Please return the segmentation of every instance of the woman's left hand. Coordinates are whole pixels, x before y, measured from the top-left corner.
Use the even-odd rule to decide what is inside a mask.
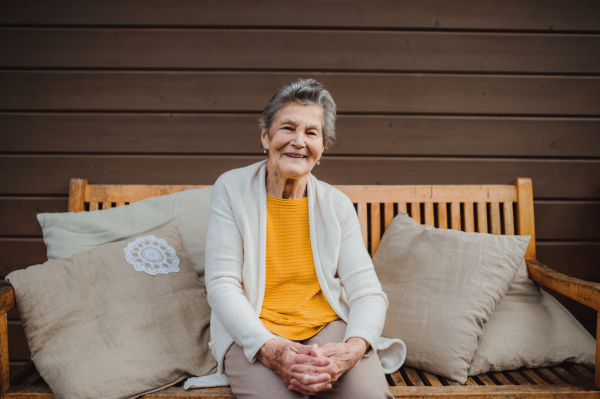
[[[351,337],[344,343],[329,343],[320,348],[313,347],[312,352],[312,356],[323,356],[331,359],[331,364],[327,366],[318,368],[318,373],[328,373],[330,376],[330,383],[334,383],[347,371],[358,364],[360,360],[368,348],[368,344],[364,339],[356,337]],[[290,383],[290,389],[300,392],[304,391],[306,387],[301,382],[294,378]],[[292,371],[303,373],[312,373],[308,369],[312,367],[302,364],[297,364],[292,367]]]

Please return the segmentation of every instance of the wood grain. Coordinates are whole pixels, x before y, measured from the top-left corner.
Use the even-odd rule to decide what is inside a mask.
[[[336,121],[337,141],[324,153],[339,155],[421,155],[539,157],[600,157],[600,119],[586,118],[471,117],[449,116],[339,115]],[[52,152],[69,153],[103,153],[120,154],[174,153],[187,154],[193,153],[214,154],[228,153],[262,155],[257,119],[261,114],[133,113],[0,113],[0,136],[3,153],[19,152],[44,153]]]
[[[600,35],[566,35],[512,34],[469,32],[416,32],[311,30],[307,31],[271,29],[193,29],[35,28],[31,29],[3,28],[0,32],[0,67],[17,68],[34,68],[43,67],[66,68],[189,69],[244,69],[340,71],[414,71],[524,73],[574,73],[591,74],[600,72]]]
[[[596,17],[600,12],[600,8],[595,0],[575,0],[568,3],[539,0],[524,2],[517,0],[507,0],[499,3],[494,1],[458,0],[449,4],[442,0],[415,0],[405,1],[375,0],[367,3],[338,0],[316,1],[290,1],[281,3],[264,0],[256,0],[245,2],[226,0],[215,2],[198,2],[191,0],[170,1],[166,0],[152,1],[151,6],[145,0],[128,0],[124,5],[122,1],[113,0],[103,1],[101,5],[94,2],[73,2],[65,0],[56,1],[51,4],[38,0],[30,1],[20,0],[1,3],[0,14],[0,24],[4,25],[113,26],[123,25],[173,27],[241,27],[281,27],[396,28],[411,28],[445,30],[451,29],[508,30],[532,30],[545,32],[562,31],[600,31],[600,23]]]
[[[0,84],[4,95],[0,97],[0,109],[28,111],[36,110],[119,111],[190,111],[260,112],[276,90],[287,82],[294,81],[299,77],[314,78],[326,86],[335,100],[340,113],[383,113],[521,115],[582,115],[589,116],[600,115],[600,77],[433,74],[340,73],[220,72],[178,72],[78,71],[0,71]]]
[[[600,202],[594,201],[579,201],[575,202],[565,201],[534,201],[535,215],[535,224],[536,238],[546,240],[585,240],[596,241],[600,240]]]
[[[69,181],[69,193],[68,210],[71,212],[79,212],[85,210],[84,203],[84,196],[85,188],[88,183],[87,179],[83,178],[72,177]],[[96,202],[95,206],[92,204],[90,204],[90,210],[98,209]]]
[[[538,242],[536,246],[538,260],[559,272],[581,279],[589,281],[600,282],[600,268],[590,267],[590,265],[595,265],[600,264],[600,242]]]
[[[8,338],[8,325],[7,316],[4,312],[4,314],[0,315],[0,392],[4,392],[9,389],[10,383],[9,357]],[[3,296],[2,294],[0,291],[0,295]]]
[[[29,236],[38,237],[42,235],[42,230],[35,216],[39,213],[67,212],[68,198],[42,197],[5,197],[0,199],[0,236],[19,236],[24,237]]]
[[[538,283],[572,299],[596,310],[600,310],[600,284],[585,281],[564,275],[555,271],[534,259],[526,260],[530,278]]]
[[[0,252],[2,255],[0,258],[0,277],[4,277],[9,273],[29,266],[42,263],[47,260],[46,253],[46,247],[43,242],[42,238],[0,238]]]
[[[10,359],[12,361],[18,361],[29,360],[31,355],[29,349],[25,335],[23,327],[20,321],[8,321],[8,333],[9,339],[8,344]]]

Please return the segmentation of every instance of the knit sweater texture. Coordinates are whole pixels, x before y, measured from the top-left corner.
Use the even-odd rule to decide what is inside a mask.
[[[283,199],[267,195],[267,234],[265,295],[260,316],[264,326],[270,331],[285,338],[296,341],[305,340],[315,335],[328,323],[339,318],[327,301],[321,289],[316,273],[311,246],[308,213],[308,198],[294,199]]]
[[[223,362],[225,354],[234,341],[241,346],[248,360],[254,362],[256,353],[269,340],[277,337],[265,327],[259,318],[265,294],[267,233],[266,160],[245,167],[226,172],[216,181],[213,190],[207,228],[205,256],[205,272],[208,301],[212,309],[211,320],[211,340],[209,344],[218,363],[218,373],[224,373]],[[356,211],[350,199],[340,191],[309,174],[307,184],[309,227],[314,266],[322,292],[334,311],[347,325],[344,342],[351,337],[360,337],[366,340],[378,354],[385,372],[390,373],[400,368],[406,356],[406,347],[401,340],[381,337],[388,302],[374,270],[373,264],[364,244]],[[371,350],[364,355],[371,355]]]

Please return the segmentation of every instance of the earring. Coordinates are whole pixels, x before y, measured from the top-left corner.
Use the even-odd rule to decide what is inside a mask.
[[[267,150],[265,148],[263,152],[266,153],[267,153]]]
[[[317,165],[320,165],[320,161],[319,162],[318,160]]]

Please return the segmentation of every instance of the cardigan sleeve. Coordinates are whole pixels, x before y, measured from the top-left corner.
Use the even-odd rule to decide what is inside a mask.
[[[220,178],[214,185],[209,214],[207,228],[205,256],[205,271],[208,302],[215,314],[236,343],[242,347],[247,358],[250,362],[254,362],[256,354],[266,341],[276,337],[265,328],[258,316],[244,294],[242,285],[243,277],[242,271],[244,260],[243,239],[235,219],[227,189]]]
[[[365,247],[361,232],[359,221],[353,205],[349,198],[344,195],[345,199],[342,203],[347,216],[340,225],[342,230],[338,266],[338,275],[347,297],[349,306],[349,316],[344,341],[351,337],[359,337],[364,339],[370,344],[372,349],[376,350],[377,342],[383,329],[388,303],[387,297],[382,288],[374,269],[372,261]]]

